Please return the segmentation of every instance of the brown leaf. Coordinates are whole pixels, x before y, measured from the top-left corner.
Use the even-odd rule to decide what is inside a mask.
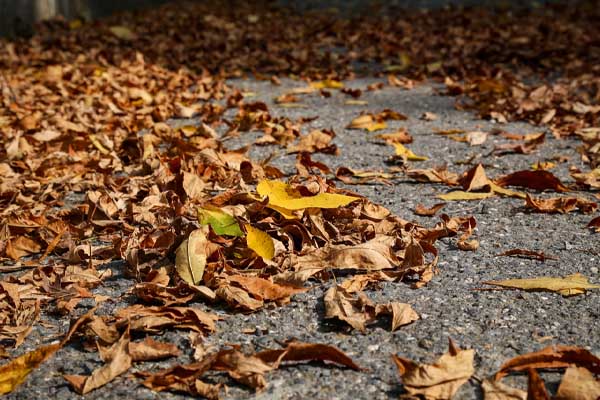
[[[575,210],[579,210],[583,213],[593,213],[598,207],[597,203],[577,197],[561,197],[546,199],[534,198],[527,194],[526,197],[526,207],[532,209],[537,212],[546,213],[568,213]]]
[[[541,191],[546,190],[550,190],[558,192],[566,192],[570,190],[556,177],[550,171],[540,170],[533,171],[529,170],[523,170],[503,176],[494,180],[496,184],[503,187],[508,186],[514,186],[528,188]]]
[[[293,341],[288,343],[284,349],[278,350],[267,350],[256,353],[256,357],[266,362],[276,362],[280,363],[287,362],[318,361],[332,363],[356,370],[362,370],[353,360],[340,350],[333,346],[317,343],[308,343]]]
[[[556,260],[558,258],[551,256],[547,256],[544,252],[540,252],[524,249],[512,249],[498,254],[495,256],[515,256],[530,259],[534,259],[543,262],[548,259],[552,259]]]
[[[422,216],[433,216],[447,204],[445,203],[438,203],[432,206],[433,207],[428,208],[421,204],[417,204],[416,208],[415,209],[415,214]]]
[[[550,346],[538,351],[518,356],[504,363],[495,375],[494,379],[498,380],[505,376],[511,372],[525,371],[529,369],[564,368],[571,366],[575,366],[587,368],[591,372],[595,374],[600,374],[600,359],[587,350],[582,348],[573,346],[556,345]]]
[[[407,325],[419,319],[419,316],[409,304],[396,302],[392,302],[384,305],[376,305],[376,314],[379,315],[384,313],[391,314],[392,318],[391,331],[395,331],[397,329],[402,326]]]
[[[106,354],[105,360],[106,364],[93,371],[90,376],[72,375],[65,375],[64,377],[71,385],[78,394],[85,394],[110,382],[118,376],[124,373],[130,368],[132,361],[129,351],[130,337],[128,328],[121,337],[110,349]]]
[[[566,369],[555,397],[556,400],[597,400],[600,396],[600,382],[587,368],[573,366]]]
[[[593,229],[596,233],[600,233],[600,216],[594,218],[588,223],[587,227]]]
[[[337,155],[339,152],[336,145],[330,143],[335,136],[335,133],[330,130],[314,130],[307,135],[301,136],[296,144],[290,145],[288,147],[288,154],[293,153],[304,152],[313,153],[317,152]]]
[[[490,192],[490,182],[486,175],[484,168],[480,163],[466,172],[462,176],[458,181],[465,191],[477,191],[481,190],[485,192]]]
[[[140,342],[130,342],[128,348],[128,352],[133,362],[144,361],[161,360],[166,358],[179,356],[181,353],[177,346],[171,343],[158,342],[151,338],[147,338]]]
[[[450,339],[449,349],[448,353],[444,354],[433,364],[425,364],[419,365],[410,360],[394,355],[392,357],[399,371],[404,388],[410,395],[422,395],[429,399],[450,399],[467,380],[473,375],[474,371],[473,362],[475,353],[473,349],[465,350],[461,350],[455,347]]]
[[[522,390],[510,387],[498,381],[486,379],[482,383],[482,387],[484,394],[484,400],[527,400],[527,392]]]
[[[550,400],[550,397],[547,392],[544,382],[540,377],[536,370],[532,368],[527,370],[528,374],[528,387],[527,400]]]
[[[10,239],[7,243],[5,253],[6,251],[6,255],[16,261],[22,257],[26,256],[40,252],[42,247],[36,242],[28,237],[23,236],[19,236],[14,239]]]
[[[347,323],[354,328],[364,333],[366,330],[366,324],[373,322],[375,317],[374,312],[370,313],[364,309],[369,305],[373,306],[369,299],[361,293],[356,298],[342,287],[337,284],[328,289],[324,296],[325,314],[326,319],[336,318]]]

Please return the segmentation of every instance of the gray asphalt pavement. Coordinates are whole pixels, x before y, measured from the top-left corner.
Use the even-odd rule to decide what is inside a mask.
[[[366,370],[359,372],[311,364],[286,367],[267,374],[268,388],[257,395],[243,387],[229,386],[224,399],[396,399],[401,392],[400,379],[390,356],[396,354],[419,361],[433,361],[446,350],[449,336],[461,347],[476,349],[476,376],[482,378],[494,372],[508,358],[555,344],[579,345],[600,354],[600,290],[567,299],[555,293],[512,291],[477,291],[486,280],[547,276],[562,276],[579,272],[599,283],[600,236],[584,228],[592,216],[577,213],[552,215],[528,213],[521,199],[495,197],[481,201],[449,203],[443,211],[451,216],[474,215],[478,222],[476,236],[481,246],[475,253],[458,250],[453,239],[445,239],[438,243],[440,253],[439,272],[427,286],[416,290],[403,283],[383,283],[380,289],[366,293],[376,302],[400,301],[411,304],[421,319],[392,333],[386,324],[371,325],[366,334],[348,330],[324,319],[323,295],[331,282],[296,297],[287,306],[266,308],[252,314],[231,314],[223,309],[210,309],[225,318],[218,322],[218,331],[207,338],[207,345],[218,347],[231,343],[240,344],[249,351],[277,347],[290,338],[336,345]],[[386,169],[386,158],[393,154],[393,148],[373,139],[374,134],[344,128],[361,111],[379,112],[387,107],[410,117],[405,121],[388,121],[389,130],[405,126],[415,141],[409,146],[415,153],[428,156],[430,161],[411,164],[422,168],[445,164],[453,171],[461,172],[470,167],[453,163],[471,158],[484,164],[490,177],[529,168],[532,163],[561,155],[570,158],[557,166],[552,172],[569,183],[568,169],[571,164],[582,168],[575,141],[557,141],[550,136],[534,154],[495,156],[489,155],[494,145],[503,141],[495,135],[481,146],[471,146],[434,134],[435,129],[489,130],[498,128],[515,133],[537,133],[542,128],[522,123],[498,124],[477,119],[473,113],[454,110],[454,98],[437,95],[434,84],[424,84],[410,91],[388,86],[379,91],[365,92],[360,99],[368,101],[367,105],[345,105],[348,96],[333,90],[331,98],[323,98],[317,93],[301,97],[305,107],[285,108],[272,103],[275,97],[305,83],[285,80],[280,87],[264,81],[242,80],[231,83],[257,95],[253,99],[267,102],[272,114],[293,117],[319,117],[303,127],[303,134],[314,128],[331,128],[338,134],[334,140],[341,152],[340,156],[314,155],[333,168],[344,166],[359,169]],[[101,364],[97,353],[86,353],[75,342],[60,351],[6,399],[79,399],[70,389],[61,374],[84,374]],[[418,202],[429,206],[438,202],[434,195],[447,191],[447,187],[399,180],[392,185],[373,184],[349,187],[407,219],[432,227],[439,219],[416,216],[413,211]],[[186,396],[169,393],[156,393],[137,385],[134,379],[122,377],[88,395],[86,399],[182,399]],[[115,276],[96,291],[119,300],[104,305],[99,313],[125,305],[130,298],[124,295],[133,282],[122,277],[119,263],[112,263]],[[138,365],[132,371],[153,369],[191,361],[192,352],[186,332],[170,332],[157,339],[177,343],[184,353],[179,359]],[[44,314],[43,320],[61,327],[60,331],[38,324],[21,351],[30,349],[67,330],[68,321]],[[496,256],[500,252],[516,248],[541,251],[556,258],[544,262]],[[477,383],[472,380],[461,388],[457,399],[482,399]],[[293,172],[295,157],[280,154],[274,164]],[[226,143],[233,148],[251,142],[261,135],[249,133]],[[360,79],[346,83],[350,87],[364,88],[378,79]],[[276,148],[252,148],[252,156],[264,157]],[[556,388],[560,375],[545,374],[550,389]],[[435,121],[424,121],[419,118],[425,112],[434,112],[439,118]],[[507,383],[523,387],[527,379],[510,378]],[[589,193],[580,193],[584,198],[593,199]],[[249,328],[256,328],[256,333],[246,334]]]

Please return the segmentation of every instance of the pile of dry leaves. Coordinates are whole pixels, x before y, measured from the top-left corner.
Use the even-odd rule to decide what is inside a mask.
[[[359,366],[337,349],[326,344],[291,342],[281,348],[246,354],[235,346],[208,353],[202,346],[202,337],[215,333],[218,317],[207,310],[215,303],[227,304],[232,312],[255,312],[269,303],[286,304],[294,294],[310,290],[312,282],[336,279],[323,298],[327,316],[362,332],[384,315],[395,330],[420,318],[408,303],[377,304],[364,293],[383,281],[404,281],[421,288],[436,274],[438,239],[456,236],[459,249],[475,251],[479,243],[470,237],[477,224],[473,217],[440,215],[440,221],[429,228],[407,221],[358,194],[335,187],[335,179],[348,184],[389,181],[397,177],[461,188],[438,196],[444,201],[482,199],[497,195],[522,198],[527,208],[539,213],[597,212],[597,203],[581,196],[538,197],[506,187],[558,192],[600,189],[600,60],[598,8],[584,3],[577,7],[534,12],[493,14],[483,10],[439,11],[344,19],[333,13],[297,14],[268,5],[241,4],[226,10],[207,1],[169,5],[137,14],[126,14],[91,23],[57,20],[43,23],[34,37],[0,41],[0,271],[0,356],[23,344],[42,314],[50,310],[67,315],[79,310],[82,299],[108,300],[93,291],[112,274],[106,263],[120,259],[127,276],[136,281],[131,290],[136,302],[109,315],[97,315],[93,309],[81,317],[61,342],[41,347],[0,367],[0,393],[10,393],[34,368],[75,337],[97,350],[105,364],[87,376],[64,376],[76,392],[85,394],[126,372],[133,363],[180,355],[177,346],[155,341],[150,335],[171,329],[189,330],[196,343],[194,363],[136,375],[142,384],[156,391],[171,390],[217,399],[220,387],[201,378],[210,371],[222,371],[239,383],[258,389],[267,385],[263,374],[292,362],[319,360],[358,370]],[[444,80],[449,94],[460,95],[458,106],[477,109],[482,116],[502,121],[519,119],[546,125],[555,137],[581,140],[580,152],[590,170],[572,170],[573,183],[565,184],[548,171],[549,165],[490,179],[481,164],[457,174],[444,168],[414,169],[407,163],[425,159],[404,146],[413,140],[405,129],[377,136],[395,147],[397,167],[385,173],[341,168],[334,172],[310,157],[312,153],[338,154],[333,131],[323,129],[301,134],[305,121],[273,116],[265,103],[249,101],[242,92],[226,83],[226,78],[250,74],[278,85],[280,75],[307,78],[307,85],[276,99],[277,104],[292,104],[313,93],[326,97],[339,88],[360,105],[361,90],[345,89],[342,80],[353,77],[360,62],[375,62],[390,86],[410,89],[426,78]],[[588,381],[591,393],[598,393],[599,360],[581,349],[560,347],[510,360],[483,388],[493,398],[525,398],[525,394],[498,382],[508,371],[529,371],[530,398],[547,398],[536,368],[567,368],[559,390],[560,398],[572,398],[575,382]],[[473,350],[460,350],[451,343],[449,352],[431,366],[394,356],[406,391],[434,398],[450,398],[473,374]],[[225,140],[249,131],[263,132],[254,145],[275,145],[297,155],[297,175],[288,176],[265,160],[249,159],[246,148],[228,149]],[[489,284],[574,295],[596,287],[579,274],[562,279],[495,281]],[[393,109],[358,115],[348,128],[375,131],[386,127],[386,121],[407,119]],[[515,142],[495,150],[499,153],[530,153],[544,141],[544,134],[527,137],[499,131],[491,133]],[[437,132],[475,146],[486,141],[488,132]],[[416,214],[432,216],[444,206],[442,202],[431,208],[420,206]],[[202,123],[175,126],[169,119],[193,117]],[[522,249],[506,255],[545,257]],[[149,335],[133,342],[131,332]],[[600,231],[598,216],[588,226]],[[380,90],[382,83],[365,89]]]

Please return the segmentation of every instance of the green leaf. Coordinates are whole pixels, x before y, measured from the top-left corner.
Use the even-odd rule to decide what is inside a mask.
[[[214,232],[218,235],[224,235],[240,237],[244,235],[236,219],[231,215],[219,209],[200,208],[198,211],[198,219],[201,225],[210,225]]]

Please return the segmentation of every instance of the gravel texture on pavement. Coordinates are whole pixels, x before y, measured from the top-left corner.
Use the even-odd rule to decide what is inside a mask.
[[[291,303],[282,307],[268,307],[252,314],[231,314],[223,308],[197,303],[198,307],[210,310],[225,318],[217,324],[217,332],[207,338],[207,347],[239,343],[246,351],[273,348],[292,338],[338,346],[365,369],[361,372],[313,364],[284,367],[267,374],[268,387],[259,394],[240,386],[229,386],[223,397],[227,399],[396,399],[402,392],[399,376],[390,356],[396,354],[422,362],[431,362],[447,350],[449,336],[461,347],[476,349],[476,377],[485,378],[509,358],[553,344],[577,345],[600,354],[600,312],[598,291],[568,298],[555,293],[494,290],[480,291],[485,280],[546,276],[562,276],[579,272],[599,283],[600,237],[584,227],[592,217],[577,213],[549,215],[526,212],[520,199],[494,197],[481,201],[449,202],[443,212],[451,216],[473,215],[479,224],[475,235],[481,247],[473,252],[458,250],[453,239],[439,241],[439,273],[422,289],[413,289],[406,283],[381,283],[381,289],[366,293],[376,302],[399,301],[411,304],[421,319],[394,332],[384,323],[372,325],[365,335],[324,319],[323,294],[332,283],[319,284],[312,281],[313,289],[292,299]],[[410,91],[388,86],[381,90],[364,92],[361,98],[367,105],[345,105],[348,96],[332,89],[330,98],[321,97],[318,92],[300,98],[302,107],[286,108],[273,104],[274,97],[306,83],[285,79],[280,87],[264,81],[249,79],[231,82],[244,90],[255,93],[253,100],[266,101],[272,114],[292,117],[319,117],[303,127],[303,134],[314,128],[332,128],[337,135],[333,142],[340,148],[340,156],[315,154],[313,158],[326,162],[332,169],[342,166],[374,170],[389,168],[385,161],[393,154],[393,148],[375,139],[374,134],[344,128],[362,111],[378,112],[387,108],[408,115],[407,121],[388,121],[388,131],[404,126],[415,139],[409,147],[415,152],[430,159],[413,165],[422,168],[447,164],[452,171],[461,172],[471,167],[454,163],[471,159],[474,164],[481,161],[490,177],[529,168],[532,163],[560,155],[570,157],[567,162],[559,163],[552,172],[569,183],[568,169],[570,165],[582,166],[573,141],[559,141],[548,135],[545,143],[531,155],[489,155],[502,138],[492,135],[482,146],[471,146],[434,134],[435,129],[489,130],[498,128],[515,133],[536,133],[542,128],[522,123],[499,124],[477,119],[474,114],[454,109],[455,98],[441,95],[435,84],[423,84]],[[101,363],[97,353],[87,353],[75,342],[62,349],[31,375],[8,399],[79,399],[62,378],[62,374],[88,374]],[[447,191],[448,187],[397,180],[392,185],[373,184],[348,187],[406,219],[433,227],[439,217],[425,218],[414,214],[415,206],[420,203],[430,206],[438,202],[434,195]],[[124,376],[87,395],[85,399],[178,399],[186,396],[169,393],[156,393],[136,384],[134,379]],[[102,315],[133,302],[128,291],[133,282],[123,277],[120,262],[108,265],[115,275],[95,292],[114,298],[102,304],[97,313]],[[62,335],[68,328],[69,320],[45,314],[19,352],[27,351]],[[157,370],[176,363],[191,362],[192,352],[186,332],[171,331],[155,339],[176,343],[183,352],[181,357],[158,363],[146,363],[131,369]],[[272,151],[279,151],[273,164],[288,172],[293,172],[295,157],[274,148],[254,146],[251,151],[253,158],[267,157]],[[497,256],[500,252],[516,248],[541,251],[556,258],[544,262]],[[482,399],[479,386],[470,381],[461,388],[456,399]],[[248,133],[224,143],[232,149],[250,143],[259,135]],[[347,81],[346,86],[364,89],[378,78]],[[545,374],[550,390],[556,390],[560,375]],[[419,119],[424,112],[433,112],[439,117],[435,122]],[[526,377],[507,379],[507,383],[525,387]],[[172,120],[172,124],[199,123],[192,120]],[[593,199],[589,193],[580,193],[584,198]]]

